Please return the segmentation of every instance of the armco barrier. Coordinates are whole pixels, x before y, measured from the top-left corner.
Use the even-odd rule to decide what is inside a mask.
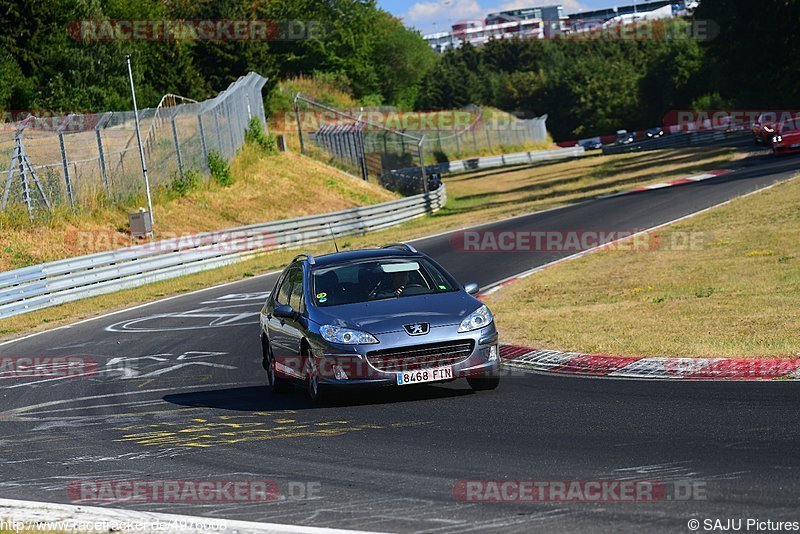
[[[383,229],[438,210],[446,203],[446,189],[443,185],[434,191],[393,201],[336,212],[258,224],[161,241],[42,264],[0,273],[0,318],[5,318],[35,310],[214,268],[244,260],[260,252],[315,243],[331,239],[331,233],[337,236],[352,235]]]
[[[662,149],[705,145],[714,144],[731,139],[740,140],[750,135],[749,132],[736,131],[732,132],[710,131],[705,131],[701,132],[679,133],[667,135],[659,138],[623,145],[603,146],[603,154],[609,155]]]
[[[445,162],[425,166],[426,174],[437,173],[455,173],[496,167],[531,164],[541,162],[582,156],[585,152],[584,148],[580,146],[573,147],[524,152]],[[419,176],[421,171],[419,167],[401,169],[390,172],[402,175]]]

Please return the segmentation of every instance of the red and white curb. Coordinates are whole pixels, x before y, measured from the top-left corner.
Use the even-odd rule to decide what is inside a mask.
[[[720,170],[716,171],[711,171],[707,173],[692,176],[673,180],[671,181],[652,184],[609,195],[598,197],[602,199],[606,198],[610,198],[651,190],[660,189],[691,183],[698,182],[714,178],[728,174],[733,171],[725,170]]]
[[[800,378],[800,359],[744,359],[722,358],[659,358],[627,357],[595,354],[567,353],[509,345],[502,345],[500,349],[501,359],[504,365],[529,371],[586,376],[649,379],[749,380],[763,380],[796,379]]]

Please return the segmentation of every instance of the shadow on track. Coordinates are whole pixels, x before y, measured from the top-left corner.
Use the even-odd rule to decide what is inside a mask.
[[[352,406],[409,402],[457,397],[475,394],[471,389],[458,389],[450,387],[420,385],[414,386],[367,389],[337,392],[322,406],[314,405],[300,389],[284,393],[274,393],[266,386],[255,386],[209,390],[196,392],[165,395],[162,400],[176,405],[248,412],[264,411],[299,410],[341,406]]]

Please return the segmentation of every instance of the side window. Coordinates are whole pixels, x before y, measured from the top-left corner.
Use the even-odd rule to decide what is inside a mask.
[[[303,292],[303,275],[301,269],[296,269],[291,273],[289,277],[292,283],[292,287],[289,299],[289,305],[296,311],[302,313],[303,309],[302,308],[303,304],[302,300]]]
[[[291,284],[293,275],[298,269],[290,269],[285,275],[277,292],[276,299],[276,303],[281,305],[285,305],[289,304],[289,301],[291,289]]]

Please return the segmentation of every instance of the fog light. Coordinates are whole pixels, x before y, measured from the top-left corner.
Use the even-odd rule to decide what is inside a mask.
[[[333,369],[334,371],[334,375],[337,380],[347,380],[348,378],[347,374],[346,373],[342,367],[338,365],[335,365]]]
[[[496,345],[492,345],[489,349],[487,360],[488,361],[496,361],[498,358],[498,352],[497,347]]]

